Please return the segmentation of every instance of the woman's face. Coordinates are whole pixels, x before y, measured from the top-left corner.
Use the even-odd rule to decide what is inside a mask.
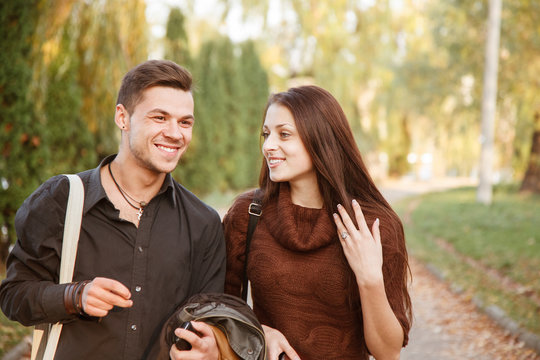
[[[277,104],[272,104],[268,109],[264,123],[262,132],[264,139],[262,151],[268,165],[270,179],[275,182],[289,182],[299,186],[303,182],[317,183],[315,170],[313,166],[312,160],[303,143],[297,130],[295,121],[290,111],[284,106]]]

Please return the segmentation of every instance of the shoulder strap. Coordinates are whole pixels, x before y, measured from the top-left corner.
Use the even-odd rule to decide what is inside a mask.
[[[262,191],[258,189],[254,191],[253,199],[248,208],[249,220],[246,238],[245,258],[244,265],[243,277],[242,290],[242,300],[247,301],[248,282],[247,271],[248,254],[249,254],[251,239],[256,227],[259,218],[262,214]]]
[[[72,282],[75,261],[77,250],[81,224],[84,201],[84,189],[82,181],[78,175],[68,174],[67,176],[70,181],[70,190],[66,213],[61,260],[60,273],[60,277],[59,284]]]
[[[84,187],[81,179],[78,175],[68,174],[67,176],[69,180],[70,184],[68,201],[66,211],[60,269],[59,284],[72,282],[75,260],[76,256],[81,224],[84,201]],[[62,328],[62,324],[56,323],[51,327],[43,357],[44,360],[52,360],[54,357]],[[32,360],[38,356],[37,351],[33,345],[32,354]],[[38,332],[42,330],[33,330]]]

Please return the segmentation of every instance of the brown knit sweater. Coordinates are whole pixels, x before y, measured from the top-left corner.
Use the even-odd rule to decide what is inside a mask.
[[[325,210],[306,208],[292,204],[288,185],[282,185],[278,199],[265,205],[251,243],[248,265],[248,277],[251,283],[254,310],[261,323],[281,331],[303,360],[316,359],[368,359],[368,352],[364,339],[361,313],[352,312],[348,304],[347,275],[351,270],[344,262],[334,223]],[[247,210],[254,192],[248,192],[239,197],[224,218],[224,225],[227,244],[227,267],[225,292],[240,296],[243,270],[246,233],[249,216]],[[391,294],[391,304],[407,335],[409,326],[402,303],[397,294]],[[385,254],[385,264],[393,262]],[[381,228],[383,237],[385,231]]]

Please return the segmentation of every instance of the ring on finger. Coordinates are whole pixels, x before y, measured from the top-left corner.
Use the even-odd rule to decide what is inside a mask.
[[[344,231],[340,233],[341,238],[344,240],[349,236],[349,233],[346,231]]]

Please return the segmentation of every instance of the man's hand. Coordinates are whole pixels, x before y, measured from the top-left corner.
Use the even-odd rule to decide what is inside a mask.
[[[82,303],[84,312],[90,316],[105,317],[114,306],[123,307],[131,307],[133,303],[129,289],[121,283],[115,280],[106,278],[97,277],[85,287],[82,296]]]
[[[171,359],[176,360],[217,360],[219,357],[219,350],[211,327],[204,323],[192,321],[192,326],[202,335],[200,336],[186,329],[178,328],[175,330],[175,334],[179,337],[184,339],[192,345],[192,349],[188,351],[179,351],[173,343],[169,354]]]

